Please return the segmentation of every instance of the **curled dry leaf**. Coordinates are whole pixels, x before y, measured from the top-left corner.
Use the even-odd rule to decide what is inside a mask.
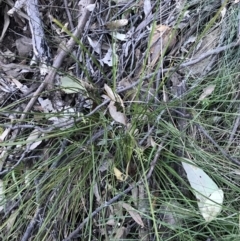
[[[125,114],[121,112],[117,111],[117,107],[115,106],[115,102],[113,101],[112,100],[108,106],[109,112],[111,116],[115,121],[120,123],[126,126],[127,126],[127,123]]]
[[[118,60],[118,55],[115,53],[114,52],[111,48],[109,48],[105,56],[103,57],[105,58],[100,59],[100,63],[103,65],[102,63],[104,63],[111,67],[115,64],[117,64]]]
[[[211,95],[214,90],[216,85],[211,85],[207,86],[207,87],[203,89],[203,92],[199,98],[199,101],[202,101],[203,100],[210,95]]]
[[[115,166],[113,169],[115,177],[116,175],[117,180],[121,181],[125,181],[127,177],[128,176],[124,174],[117,168]]]
[[[104,84],[104,88],[107,94],[107,95],[110,99],[111,100],[115,102],[121,103],[120,104],[123,109],[124,107],[124,105],[122,100],[120,96],[116,93],[114,93],[112,89],[106,84]]]
[[[174,30],[173,30],[169,27],[165,25],[157,25],[154,30],[154,32],[151,40],[150,43],[151,63],[150,64],[152,68],[156,63],[162,54],[162,52],[166,51],[167,49],[171,49],[176,42],[176,34]]]
[[[144,224],[140,215],[133,207],[126,203],[122,202],[122,207],[129,213],[136,223],[138,223],[143,229],[144,225]]]
[[[119,19],[121,20],[117,20],[109,22],[108,22],[105,24],[107,28],[112,30],[121,28],[122,27],[127,25],[128,24],[128,20],[126,19]]]
[[[87,36],[89,43],[95,52],[99,54],[101,53],[101,47],[100,43],[96,40],[92,40],[91,38]]]

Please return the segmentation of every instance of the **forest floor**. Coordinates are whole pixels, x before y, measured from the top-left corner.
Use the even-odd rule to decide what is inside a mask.
[[[148,0],[134,1],[124,0],[102,1],[87,0],[73,1],[20,0],[16,1],[0,0],[0,7],[0,240],[57,240],[87,240],[198,241],[240,240],[240,215],[239,211],[240,185],[240,81],[239,68],[240,4],[238,0],[172,0],[152,1]]]

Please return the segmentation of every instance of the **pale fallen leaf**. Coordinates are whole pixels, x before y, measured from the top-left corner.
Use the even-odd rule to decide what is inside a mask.
[[[122,226],[118,228],[115,235],[113,240],[118,241],[124,240],[126,237],[126,233],[127,229],[124,227]]]
[[[86,6],[86,9],[91,12],[95,9],[96,4],[90,4]]]
[[[14,224],[18,215],[19,215],[19,209],[14,209],[16,210],[13,210],[11,214],[7,220],[5,222],[7,225],[7,229],[9,233],[11,230],[14,226]]]
[[[105,58],[100,59],[100,62],[101,64],[104,63],[111,67],[118,62],[118,55],[116,53],[115,54],[111,48],[109,48],[105,56],[103,57]]]
[[[126,19],[119,19],[121,20],[117,20],[109,22],[108,22],[105,24],[107,28],[112,30],[120,28],[127,25],[128,24],[128,20]]]
[[[93,40],[89,37],[87,36],[89,43],[95,52],[99,54],[101,53],[101,46],[99,42],[100,41],[94,40]]]
[[[227,10],[225,6],[221,11],[221,12],[222,20],[226,14]]]
[[[118,101],[116,99],[116,96],[117,94],[113,92],[113,91],[105,82],[104,86],[105,92],[106,90],[107,95],[110,99],[110,100],[114,101]]]
[[[8,13],[7,15],[8,10],[8,6],[6,5],[4,9],[4,25],[2,31],[2,33],[0,38],[0,42],[2,41],[4,37],[10,23],[10,19]]]
[[[4,140],[8,135],[11,131],[11,128],[8,128],[6,129],[1,133],[0,138],[0,142],[3,142]]]
[[[55,111],[53,107],[52,102],[48,99],[44,99],[40,97],[39,96],[38,100],[45,114],[46,113],[53,112]]]
[[[107,222],[106,223],[106,224],[111,226],[115,226],[116,223],[113,215],[111,214],[110,214]]]
[[[121,172],[118,168],[114,167],[113,169],[115,177],[117,178],[117,180],[121,181],[125,181],[127,177],[126,175]]]
[[[163,53],[163,51],[165,51],[172,48],[176,41],[176,33],[169,27],[165,25],[158,25],[154,28],[154,32],[151,40],[150,41],[150,52],[151,54],[150,63],[151,61],[150,66],[153,67],[156,63],[160,57]]]
[[[126,126],[127,124],[126,117],[124,113],[117,111],[117,109],[115,105],[115,102],[114,101],[110,101],[110,104],[108,106],[109,112],[111,116],[115,121],[120,123]]]
[[[49,118],[49,120],[54,122],[52,123],[55,125],[59,125],[66,124],[60,128],[62,130],[67,129],[73,126],[75,124],[72,121],[75,115],[76,111],[74,108],[69,108],[67,105],[63,111],[62,110],[61,116],[53,116]]]
[[[192,188],[193,188],[193,192],[196,197],[199,209],[204,219],[208,222],[209,222],[216,218],[217,215],[221,212],[223,200],[223,196],[224,196],[223,192],[209,176],[200,168],[196,167],[192,161],[190,160],[186,160],[191,163],[183,162],[182,163],[183,167],[187,174],[187,177]]]
[[[214,90],[216,85],[211,85],[213,84],[210,85],[203,89],[203,92],[199,98],[199,101],[202,101],[203,100],[210,95],[211,95]]]
[[[133,207],[128,204],[124,202],[122,202],[122,207],[126,209],[126,210],[134,220],[137,223],[143,228],[144,226],[144,224],[140,215]]]
[[[29,92],[29,88],[25,85],[21,84],[16,78],[11,78],[10,80],[12,81],[21,92],[25,94]]]
[[[95,196],[97,202],[100,203],[101,199],[99,192],[98,184],[96,182],[93,187],[93,192]]]
[[[124,108],[123,100],[121,98],[117,93],[114,93],[112,89],[106,84],[104,84],[104,88],[107,94],[107,95],[110,99],[112,101],[120,103],[121,107]],[[104,95],[101,96],[104,97],[105,99],[109,99]]]
[[[144,7],[144,12],[145,16],[148,16],[152,9],[151,2],[150,0],[144,0],[144,4],[143,9]]]
[[[8,155],[7,148],[6,147],[2,147],[0,150],[0,171],[2,171],[2,168],[4,164],[6,159],[7,159]]]
[[[82,83],[79,81],[75,79],[73,79],[67,76],[63,76],[61,79],[61,86],[64,92],[67,94],[77,93],[81,91],[86,91],[86,90]]]
[[[223,197],[224,195],[222,190],[221,189],[217,189],[219,190],[214,191],[204,203],[204,204],[201,210],[202,215],[207,222],[209,222],[215,219],[216,216],[221,212],[222,208]]]
[[[34,129],[30,134],[27,139],[26,142],[27,140],[27,148],[28,146],[29,150],[33,150],[38,146],[41,144],[42,140],[38,140],[41,135],[40,131],[39,131],[36,129]]]
[[[112,37],[118,40],[122,41],[126,41],[127,39],[127,38],[126,34],[122,34],[117,32],[113,32]]]

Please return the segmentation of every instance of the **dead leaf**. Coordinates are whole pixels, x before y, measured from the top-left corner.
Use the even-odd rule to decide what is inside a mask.
[[[14,209],[16,210],[12,211],[11,215],[9,217],[6,221],[7,227],[8,232],[12,231],[11,230],[14,226],[14,224],[18,215],[19,215],[19,209]]]
[[[126,228],[122,226],[123,227],[118,228],[114,238],[113,240],[117,241],[120,240],[118,241],[123,240],[126,238],[126,233],[127,229]]]
[[[3,142],[8,135],[11,131],[11,128],[8,128],[4,130],[2,134],[1,132],[0,138],[0,142]]]
[[[49,99],[45,99],[45,101],[43,98],[39,97],[38,100],[45,114],[46,113],[53,112],[55,111],[53,107],[52,103]]]
[[[153,67],[156,63],[164,51],[171,49],[176,42],[176,33],[169,27],[165,25],[157,25],[154,30],[154,32],[152,38],[150,42],[150,52],[151,54],[150,63],[151,61],[150,66]]]
[[[117,32],[113,32],[112,37],[118,40],[122,41],[126,41],[127,39],[127,38],[126,34],[122,34]]]
[[[106,64],[111,67],[118,62],[118,55],[116,53],[115,54],[111,48],[109,48],[105,56],[103,57],[105,58],[100,59],[100,63],[102,62]]]
[[[2,41],[4,37],[10,23],[10,19],[8,13],[7,15],[8,10],[8,6],[6,4],[4,11],[4,24],[2,32],[0,39],[0,43]]]
[[[115,102],[113,101],[112,100],[108,106],[109,112],[111,116],[115,121],[120,123],[126,126],[127,125],[126,118],[125,114],[121,112],[117,111],[117,109],[115,105]]]
[[[86,91],[86,90],[84,86],[83,85],[83,81],[77,80],[78,79],[73,79],[67,76],[63,76],[61,79],[61,86],[63,89],[63,90],[66,94],[79,93],[81,91],[87,92]]]
[[[144,12],[145,16],[148,16],[152,9],[151,2],[150,0],[144,0]]]
[[[211,95],[214,90],[216,85],[209,85],[209,86],[203,89],[203,92],[199,98],[199,101],[202,101],[203,100],[210,95]]]
[[[18,51],[19,57],[27,57],[32,50],[32,40],[31,38],[23,37],[18,39],[17,39],[15,43],[16,43],[16,47]]]
[[[33,150],[38,146],[41,144],[42,140],[39,140],[39,138],[41,134],[37,129],[34,129],[30,134],[27,139],[26,141],[28,142],[27,145],[29,149],[29,150]]]
[[[99,190],[98,185],[96,182],[93,187],[93,192],[95,196],[97,202],[100,203],[101,201],[101,197],[99,193]]]
[[[107,94],[110,99],[110,100],[114,101],[118,101],[116,99],[116,95],[110,87],[106,84],[104,84],[104,88]]]
[[[100,44],[97,40],[93,40],[89,37],[87,36],[89,43],[95,52],[99,54],[101,53],[101,48]]]
[[[111,100],[115,102],[121,103],[120,104],[123,109],[124,107],[123,100],[121,98],[117,93],[114,93],[112,89],[106,84],[104,84],[104,88],[107,94],[107,95],[110,99]]]
[[[86,9],[91,12],[95,9],[96,4],[90,4],[86,6]]]
[[[128,24],[128,20],[126,19],[119,19],[121,20],[117,20],[109,22],[108,22],[105,24],[107,28],[112,30],[121,28],[122,27],[127,25]]]
[[[139,213],[131,206],[129,204],[122,202],[122,207],[126,209],[126,210],[134,220],[137,223],[143,228],[144,226],[144,224]]]
[[[108,222],[107,220],[106,224],[111,226],[115,226],[116,223],[113,215],[111,213],[108,218]]]
[[[195,59],[199,57],[206,52],[213,49],[217,47],[218,39],[220,38],[222,31],[221,32],[221,27],[217,26],[219,27],[214,28],[214,30],[209,30],[208,34],[206,34],[203,38],[193,45],[194,44],[187,44],[189,45],[184,47],[187,48],[187,53],[190,48],[190,47],[194,47],[194,50],[192,49],[191,48],[192,56],[189,56],[190,59]],[[186,73],[187,74],[204,76],[211,68],[211,63],[214,57],[212,56],[208,56],[210,57],[205,58],[199,62],[190,66],[191,67],[182,70],[182,73]]]
[[[121,172],[118,168],[114,167],[113,169],[115,177],[116,175],[117,180],[121,181],[125,181],[127,177],[126,175]]]

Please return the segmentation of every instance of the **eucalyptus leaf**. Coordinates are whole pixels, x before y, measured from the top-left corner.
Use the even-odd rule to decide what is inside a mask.
[[[63,90],[66,94],[70,94],[77,93],[81,91],[86,91],[86,90],[83,86],[83,85],[80,81],[76,80],[73,79],[67,76],[63,76],[61,79],[61,86],[63,89]]]
[[[216,218],[217,215],[221,212],[223,200],[223,196],[224,196],[223,192],[211,178],[200,168],[195,165],[192,161],[189,160],[187,161],[191,163],[183,162],[182,163],[183,167],[187,173],[187,177],[192,188],[195,196],[198,201],[198,206],[201,213],[204,219],[208,222],[209,222]]]

